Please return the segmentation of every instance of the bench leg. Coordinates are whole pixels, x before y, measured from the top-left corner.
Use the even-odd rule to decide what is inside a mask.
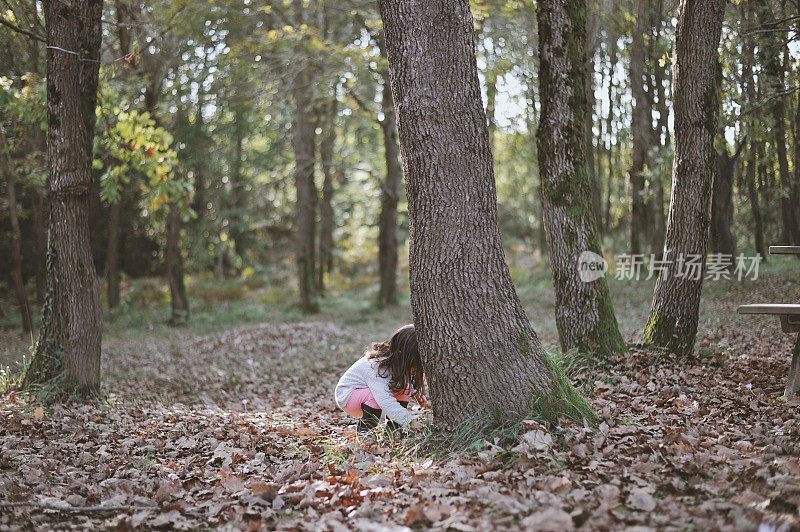
[[[787,384],[785,392],[786,397],[797,395],[800,390],[800,335],[799,333],[794,350]]]

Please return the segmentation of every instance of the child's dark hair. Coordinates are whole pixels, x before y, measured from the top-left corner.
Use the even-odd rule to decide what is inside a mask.
[[[424,381],[424,373],[421,358],[419,352],[415,329],[413,323],[402,327],[395,332],[389,341],[373,343],[367,351],[368,359],[378,361],[378,376],[390,379],[389,388],[391,392],[401,392],[411,385],[416,389],[420,388]]]

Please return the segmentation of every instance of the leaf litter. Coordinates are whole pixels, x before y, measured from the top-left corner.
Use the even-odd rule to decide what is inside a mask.
[[[724,530],[788,530],[800,527],[800,431],[796,401],[782,398],[792,340],[767,323],[749,328],[721,325],[701,330],[696,358],[682,360],[638,348],[606,366],[576,375],[602,420],[594,429],[568,423],[553,431],[531,420],[512,446],[496,441],[477,442],[471,452],[435,459],[407,454],[381,440],[375,446],[357,443],[352,422],[334,406],[331,391],[337,378],[367,341],[365,333],[331,323],[311,322],[244,327],[187,341],[164,353],[146,349],[126,357],[106,356],[109,396],[93,403],[40,406],[12,392],[0,398],[0,530],[116,528],[291,530],[384,530],[431,529],[465,531],[492,529],[582,530],[681,530],[689,528]]]

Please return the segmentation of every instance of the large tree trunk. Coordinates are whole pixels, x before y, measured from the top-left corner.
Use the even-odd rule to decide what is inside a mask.
[[[4,131],[0,123],[0,170],[6,181],[9,218],[11,230],[11,277],[20,310],[22,327],[24,332],[31,332],[32,326],[31,313],[23,279],[22,270],[21,235],[17,205],[16,192],[16,175],[10,159]]]
[[[403,172],[400,160],[400,151],[397,135],[397,122],[394,103],[392,96],[389,73],[385,72],[383,77],[382,110],[384,117],[381,122],[384,144],[384,152],[386,168],[386,176],[382,187],[380,216],[379,223],[379,270],[380,284],[378,306],[392,305],[397,303],[398,237],[397,239],[398,206],[401,190]]]
[[[699,306],[703,280],[703,270],[708,244],[710,202],[715,172],[715,156],[714,143],[719,109],[716,88],[718,49],[725,6],[724,0],[681,0],[676,37],[674,71],[675,147],[672,194],[666,233],[665,258],[669,262],[660,273],[656,285],[650,317],[644,333],[644,342],[685,356],[692,352],[697,331]],[[687,271],[687,261],[696,256],[701,264],[698,272]]]
[[[651,144],[651,109],[644,87],[645,65],[645,56],[646,52],[644,36],[648,29],[648,23],[647,4],[646,0],[636,0],[636,25],[633,35],[630,64],[630,77],[631,89],[634,99],[634,106],[631,126],[633,137],[632,162],[629,174],[631,184],[632,202],[631,212],[630,253],[636,255],[642,253],[642,240],[646,236],[648,226],[647,205],[645,199],[645,184],[644,169],[647,164],[648,154]]]
[[[380,0],[379,5],[384,24],[393,95],[398,118],[400,144],[407,184],[411,233],[410,247],[411,303],[424,366],[429,379],[435,426],[449,433],[468,423],[506,423],[537,410],[553,420],[563,413],[575,418],[590,415],[590,408],[550,366],[513,287],[500,238],[491,150],[476,65],[472,18],[468,0]]]
[[[626,349],[618,328],[606,280],[602,276],[585,283],[581,276],[582,254],[588,251],[602,257],[592,203],[593,190],[587,171],[585,132],[585,117],[587,113],[586,77],[582,61],[585,45],[586,0],[551,0],[540,3],[537,11],[539,30],[539,75],[541,114],[538,136],[539,169],[542,180],[541,194],[556,295],[556,322],[563,351],[574,349],[584,352],[593,352],[602,357]]]
[[[796,217],[795,206],[792,202],[792,182],[789,169],[786,141],[787,132],[785,120],[786,114],[784,93],[785,89],[784,79],[785,71],[781,61],[781,54],[783,50],[786,36],[785,32],[778,32],[774,27],[774,15],[768,0],[758,0],[754,7],[759,24],[765,31],[759,45],[759,55],[768,86],[771,92],[768,96],[771,102],[769,106],[773,121],[772,125],[773,139],[777,154],[780,180],[780,202],[784,244],[800,244],[800,226]]]
[[[317,285],[320,291],[325,291],[325,274],[329,274],[333,268],[334,233],[335,225],[335,215],[333,206],[335,171],[333,159],[336,140],[336,128],[337,102],[334,96],[328,104],[327,114],[322,139],[320,145],[320,157],[323,175],[322,193],[320,207],[319,258],[317,273]]]
[[[315,274],[315,246],[317,193],[314,178],[315,154],[315,127],[313,122],[312,93],[312,80],[310,66],[301,66],[292,83],[292,90],[295,106],[295,114],[292,135],[292,143],[295,159],[296,206],[295,219],[295,257],[297,270],[300,308],[305,312],[314,312],[318,310]],[[303,0],[293,0],[294,13],[297,26],[302,26],[305,18]],[[298,44],[298,48],[301,53],[302,49]]]
[[[182,218],[180,209],[176,204],[171,204],[167,213],[165,257],[166,265],[166,274],[171,297],[171,315],[169,325],[183,325],[188,321],[190,313],[188,299],[184,281],[183,261],[180,248],[182,224]]]
[[[23,382],[24,387],[57,379],[61,387],[85,393],[97,390],[100,385],[100,357],[102,326],[101,309],[94,263],[91,250],[88,217],[90,199],[93,191],[91,166],[101,38],[102,0],[74,0],[70,3],[57,0],[46,0],[44,4],[48,43],[47,66],[48,131],[50,216],[47,256],[47,295],[43,313],[42,327],[32,360]],[[80,49],[80,55],[67,52]]]

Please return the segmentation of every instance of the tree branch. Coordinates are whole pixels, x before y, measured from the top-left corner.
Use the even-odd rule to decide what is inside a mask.
[[[64,505],[33,502],[1,502],[0,508],[31,507],[46,510],[70,513],[116,512],[123,511],[158,510],[158,506],[115,505],[103,506],[71,506],[65,502]]]
[[[46,43],[46,39],[43,37],[28,30],[19,27],[2,17],[0,17],[0,24],[7,27],[16,32],[43,43]]]

